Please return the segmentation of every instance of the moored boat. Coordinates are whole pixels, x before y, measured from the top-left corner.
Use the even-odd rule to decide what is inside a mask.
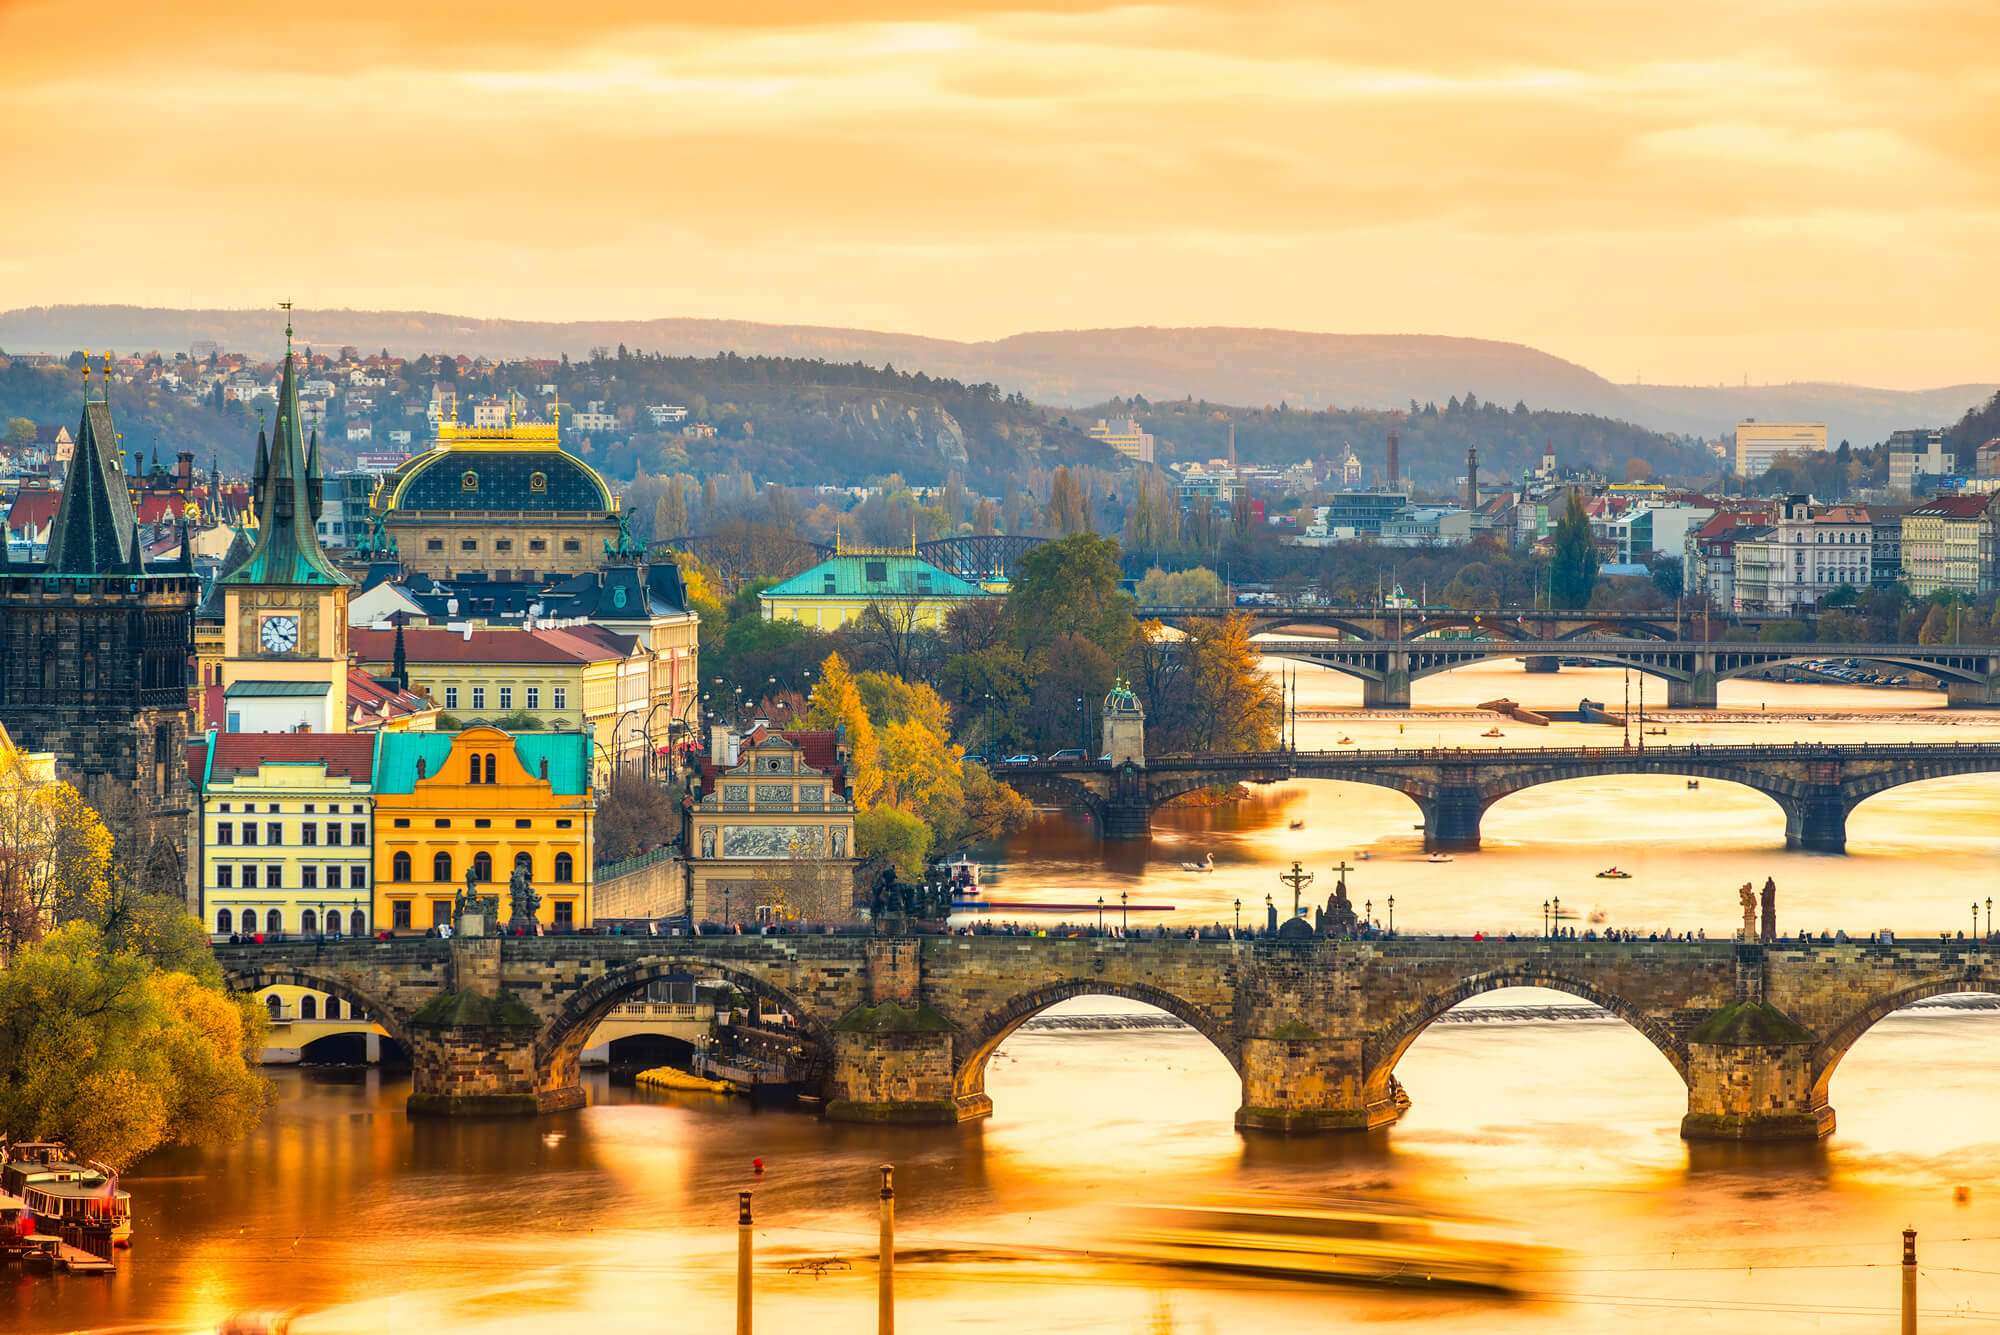
[[[101,1233],[107,1247],[130,1247],[133,1228],[130,1193],[119,1190],[116,1172],[104,1164],[93,1161],[78,1162],[69,1158],[67,1148],[62,1142],[25,1142],[8,1147],[0,1172],[0,1191],[21,1200],[39,1230],[67,1236],[66,1230],[76,1230],[88,1246]]]

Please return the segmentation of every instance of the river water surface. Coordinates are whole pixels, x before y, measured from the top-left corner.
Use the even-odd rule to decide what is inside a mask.
[[[127,1177],[139,1213],[137,1247],[111,1281],[1,1274],[20,1330],[204,1330],[235,1309],[298,1305],[298,1332],[682,1332],[732,1328],[736,1192],[755,1192],[758,1328],[831,1334],[875,1330],[876,1165],[893,1161],[899,1195],[898,1317],[903,1331],[1299,1332],[1383,1326],[1426,1332],[1879,1332],[1895,1322],[1901,1228],[1918,1228],[1925,1329],[1993,1330],[2000,1321],[2000,1012],[1919,1007],[1890,1016],[1859,1042],[1832,1081],[1838,1132],[1813,1146],[1691,1147],[1677,1137],[1684,1087],[1649,1042],[1606,1018],[1437,1024],[1417,1040],[1396,1070],[1414,1105],[1396,1126],[1371,1135],[1292,1140],[1240,1137],[1231,1127],[1239,1085],[1223,1058],[1190,1029],[1021,1030],[988,1069],[993,1118],[953,1129],[853,1128],[707,1096],[647,1094],[594,1077],[589,1108],[528,1122],[413,1122],[401,1111],[408,1081],[383,1073],[277,1072],[278,1102],[261,1130],[230,1150],[157,1153]],[[1778,879],[1781,927],[1956,931],[1995,888],[2000,778],[1932,781],[1870,799],[1852,818],[1848,857],[1786,853],[1777,808],[1747,789],[1635,779],[1557,785],[1508,798],[1487,816],[1485,850],[1442,865],[1422,862],[1411,804],[1390,791],[1320,783],[1270,790],[1243,808],[1161,812],[1152,851],[1100,846],[1051,817],[997,854],[996,893],[1067,900],[1126,891],[1176,905],[1173,920],[1228,920],[1237,897],[1260,910],[1278,869],[1297,857],[1330,889],[1333,863],[1346,860],[1354,896],[1405,931],[1534,930],[1547,896],[1618,927],[1731,930],[1741,881]],[[1548,1250],[1511,1297],[1317,1287],[1153,1268],[1120,1260],[1108,1214],[1115,1205],[1261,1191],[1370,1201],[1514,1228]],[[1739,722],[1671,723],[1667,741],[1996,738],[2000,719],[1944,711],[1922,693],[1725,683],[1723,706],[1756,714]],[[1567,709],[1581,693],[1618,703],[1619,673],[1531,677],[1493,665],[1418,683],[1417,717],[1303,722],[1300,744],[1478,744],[1487,722],[1424,715],[1500,696]],[[1616,743],[1617,729],[1503,726],[1502,744]],[[1308,672],[1301,690],[1308,711],[1359,702],[1349,682]],[[1574,1003],[1523,988],[1487,994],[1467,1008]],[[787,1266],[808,1257],[843,1257],[853,1268],[814,1279]],[[1079,998],[1065,1012],[1137,1010],[1114,998]],[[1214,874],[1184,873],[1177,861],[1213,851]],[[1615,861],[1634,879],[1602,883],[1593,872]]]

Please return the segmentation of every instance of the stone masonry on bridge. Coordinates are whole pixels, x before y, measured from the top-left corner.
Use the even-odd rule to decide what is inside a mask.
[[[1460,1001],[1507,986],[1548,987],[1592,1001],[1639,1030],[1689,1088],[1684,1136],[1722,1139],[1817,1138],[1834,1128],[1827,1087],[1843,1055],[1878,1019],[1911,1002],[1948,992],[1994,992],[1992,948],[1976,944],[1479,942],[1414,937],[1384,941],[848,936],[425,939],[216,947],[230,986],[246,991],[285,982],[341,997],[378,1019],[413,1055],[412,1111],[455,1114],[544,1112],[582,1104],[577,1062],[584,1042],[613,1006],[665,975],[724,979],[794,1016],[808,1058],[799,1074],[839,1120],[951,1123],[995,1111],[983,1085],[989,1057],[1024,1021],[1072,996],[1113,995],[1156,1005],[1194,1027],[1241,1078],[1240,1129],[1291,1133],[1378,1129],[1401,1113],[1396,1062],[1432,1022]]]
[[[1427,848],[1460,851],[1478,849],[1482,816],[1493,804],[1514,793],[1543,784],[1612,775],[1655,774],[1738,783],[1768,795],[1785,813],[1787,846],[1823,852],[1844,852],[1847,817],[1864,799],[1894,787],[1937,777],[2000,772],[2000,745],[1985,742],[1905,745],[1705,745],[1664,747],[1433,749],[1256,753],[1152,757],[1143,768],[1037,764],[1008,767],[1008,783],[1037,800],[1071,805],[1091,812],[1108,837],[1145,837],[1154,806],[1190,791],[1240,783],[1270,783],[1314,779],[1360,783],[1391,788],[1408,795],[1423,815]]]

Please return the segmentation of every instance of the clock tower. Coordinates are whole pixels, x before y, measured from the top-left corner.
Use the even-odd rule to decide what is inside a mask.
[[[224,652],[222,678],[227,732],[347,732],[348,630],[346,616],[351,582],[328,558],[318,542],[316,526],[323,505],[323,482],[316,428],[308,447],[302,427],[289,322],[277,418],[269,441],[260,429],[253,489],[259,527],[255,546],[241,564],[218,578],[224,601]]]

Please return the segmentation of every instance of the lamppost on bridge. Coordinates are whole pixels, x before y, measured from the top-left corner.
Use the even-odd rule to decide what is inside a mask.
[[[1990,896],[1985,900],[1986,912],[1986,935],[1989,939],[1992,934],[1991,918],[1993,901]]]
[[[1103,920],[1105,900],[1101,893],[1097,900],[1099,919],[1099,932],[1102,933],[1104,924]]]
[[[1236,930],[1240,932],[1241,904],[1240,896],[1234,899],[1233,904],[1235,915],[1234,925]]]
[[[1293,918],[1301,915],[1301,891],[1313,882],[1314,874],[1304,871],[1300,862],[1295,860],[1289,872],[1280,873],[1278,879],[1292,890],[1294,901]]]
[[[1559,896],[1553,896],[1552,923],[1559,933],[1561,915],[1560,900]]]
[[[731,889],[729,885],[725,884],[724,891],[725,908],[724,919],[725,928],[731,925],[730,902]]]
[[[1121,890],[1120,896],[1121,908],[1121,934],[1125,932],[1128,926],[1127,907],[1129,896],[1128,892]]]
[[[1550,902],[1546,897],[1542,905],[1543,919],[1543,936],[1546,940],[1550,935]]]
[[[1275,926],[1276,915],[1275,912],[1275,906],[1271,895],[1267,894],[1266,899],[1266,921],[1268,925]]]
[[[1392,893],[1387,900],[1387,905],[1389,913],[1389,921],[1388,930],[1391,937],[1395,936],[1394,917],[1395,898]]]
[[[1373,927],[1372,910],[1372,899],[1364,900],[1364,914],[1363,916],[1364,926],[1371,928]]]

